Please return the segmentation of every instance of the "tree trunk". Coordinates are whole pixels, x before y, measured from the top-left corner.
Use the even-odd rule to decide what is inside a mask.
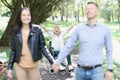
[[[119,12],[118,17],[119,29],[120,32],[120,0],[118,0],[118,6],[119,6],[118,10]]]
[[[66,11],[66,23],[68,20],[68,10],[69,2],[67,0]]]
[[[62,3],[60,13],[61,17],[61,21],[64,21],[63,17],[64,15],[64,8]]]
[[[16,13],[17,15],[19,8],[20,10],[21,4],[21,0],[19,0],[14,6],[16,7],[12,8],[14,9],[10,11],[13,11],[7,26],[0,40],[0,46],[10,46],[11,37],[13,30],[13,29],[15,25],[16,17]]]
[[[15,1],[17,0],[12,0],[12,2],[10,5],[8,1],[7,3],[7,0],[1,0],[4,5],[6,5],[6,7],[8,7],[12,12],[12,14],[8,23],[7,27],[0,40],[0,46],[9,46],[11,38],[12,33],[13,31],[13,27],[14,29],[16,19],[16,15],[18,12],[18,10],[22,7],[20,6],[28,7],[30,8],[32,16],[32,19],[33,23],[38,24],[39,24],[45,21],[47,17],[48,18],[52,13],[52,9],[53,10],[57,9],[55,8],[58,7],[59,3],[63,1],[64,0],[49,0],[51,1],[47,0],[19,0]],[[12,4],[14,5],[11,5]]]
[[[84,15],[85,17],[84,12],[83,3],[81,3],[81,8],[83,20],[84,22]]]
[[[10,18],[10,20],[6,29],[0,40],[0,46],[8,46],[9,45],[10,37],[12,33],[13,26],[12,26],[14,23],[14,18],[12,18],[14,17]]]

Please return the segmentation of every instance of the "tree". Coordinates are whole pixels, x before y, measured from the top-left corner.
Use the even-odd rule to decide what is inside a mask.
[[[12,32],[15,25],[16,15],[17,14],[19,9],[22,7],[29,7],[31,11],[32,15],[32,19],[33,23],[38,24],[39,24],[45,21],[46,19],[47,18],[51,15],[53,10],[55,10],[58,5],[59,7],[59,4],[64,0],[1,0],[1,1],[5,6],[9,8],[12,13],[8,23],[7,27],[0,40],[0,46],[8,46],[10,42]]]
[[[120,31],[120,0],[118,0],[118,7],[119,5],[118,10],[118,17],[119,29]]]

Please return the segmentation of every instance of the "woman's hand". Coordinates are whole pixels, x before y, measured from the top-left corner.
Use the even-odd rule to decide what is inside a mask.
[[[7,70],[7,74],[9,78],[13,78],[13,71],[11,70]]]

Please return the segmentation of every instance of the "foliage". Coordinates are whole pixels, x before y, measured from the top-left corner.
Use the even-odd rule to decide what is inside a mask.
[[[66,21],[68,22],[64,21],[56,21],[48,20],[50,21],[46,21],[43,23],[47,26],[45,27],[54,27],[56,25],[61,25],[59,26],[63,28],[64,27],[68,27],[77,22],[73,21]]]
[[[119,77],[120,71],[120,63],[119,63],[116,61],[114,61],[114,74],[115,80],[120,80],[120,75]]]
[[[14,0],[1,0],[2,3],[8,8],[9,8],[12,13],[10,18],[6,29],[0,40],[0,45],[3,46],[9,46],[10,41],[12,32],[14,28],[16,20],[16,14],[17,14],[19,9],[22,7],[29,7],[32,15],[32,22],[36,24],[38,24],[43,23],[46,19],[47,18],[52,14],[52,10],[53,12],[59,5],[63,0],[16,0],[18,1]]]
[[[10,10],[6,7],[5,6],[3,3],[2,4],[0,0],[0,16],[4,16],[6,14],[8,17]]]
[[[113,67],[113,75],[114,73],[113,77],[114,75],[114,80],[120,80],[120,75],[119,77],[120,71],[120,63],[114,60],[113,64],[114,62]],[[107,65],[107,63],[105,59],[104,60],[103,66],[104,70],[104,74],[107,70],[106,63]]]
[[[104,8],[102,9],[101,10],[101,17],[103,17],[106,21],[110,22],[111,20],[110,15],[111,17],[112,11],[110,8]]]
[[[120,42],[120,31],[117,31],[113,33],[113,37],[119,42]]]
[[[0,30],[0,39],[2,35],[2,33],[3,33],[1,29]]]
[[[52,13],[52,11],[53,11],[57,8],[55,7],[59,7],[60,2],[64,1],[62,0],[49,0],[51,1],[47,0],[28,0],[30,1],[26,0],[18,0],[20,1],[12,0],[8,0],[10,1],[5,0],[1,0],[1,1],[6,7],[10,9],[11,12],[12,10],[12,13],[16,11],[17,8],[17,12],[21,7],[29,7],[31,11],[33,18],[33,22],[36,23],[40,23],[44,21],[45,21],[45,19],[49,17]]]

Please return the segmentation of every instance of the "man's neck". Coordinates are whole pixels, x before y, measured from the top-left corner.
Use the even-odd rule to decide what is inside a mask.
[[[88,23],[91,27],[94,26],[94,25],[97,21],[97,19],[91,19],[87,21]]]

